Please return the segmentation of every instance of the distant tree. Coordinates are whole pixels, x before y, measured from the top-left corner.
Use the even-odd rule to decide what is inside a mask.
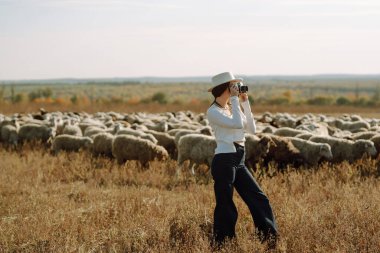
[[[168,102],[167,99],[166,94],[162,92],[158,92],[154,94],[153,95],[151,100],[154,102],[157,102],[161,104],[166,104]]]
[[[41,94],[44,98],[48,98],[52,96],[52,92],[51,88],[47,87],[49,88],[46,88],[41,90]]]
[[[17,93],[14,97],[12,102],[15,103],[19,103],[23,101],[24,99],[24,94],[20,93]]]
[[[348,98],[344,97],[340,97],[336,99],[336,104],[339,105],[347,105],[351,104],[351,102]]]
[[[288,102],[290,102],[288,98],[282,97],[277,97],[267,100],[267,104],[276,105],[286,105],[290,103]]]
[[[41,96],[39,92],[39,90],[35,91],[33,91],[29,92],[28,97],[29,97],[29,101],[33,101],[36,100],[36,99],[41,97]]]
[[[75,106],[78,102],[78,98],[76,94],[72,95],[74,96],[71,96],[70,100],[72,104],[75,104]]]
[[[318,96],[314,98],[312,98],[307,100],[307,104],[314,105],[328,105],[332,104],[333,100],[331,97]]]

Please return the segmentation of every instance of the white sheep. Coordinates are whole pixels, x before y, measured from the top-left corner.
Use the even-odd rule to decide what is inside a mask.
[[[52,146],[52,153],[55,154],[62,150],[67,151],[78,151],[81,149],[91,149],[93,142],[92,138],[86,137],[78,136],[62,134],[62,135],[57,136],[53,139]]]
[[[26,141],[40,141],[43,143],[45,143],[50,139],[55,136],[55,129],[52,128],[45,125],[40,125],[27,123],[27,124],[21,126],[18,132],[19,137],[19,141],[22,143]]]
[[[83,136],[82,132],[79,126],[75,125],[66,125],[63,130],[62,133],[63,134],[79,136]]]
[[[354,141],[342,139],[337,138],[329,136],[312,136],[309,140],[314,142],[321,143],[326,143],[330,145],[331,149],[333,155],[332,162],[338,162],[347,161],[352,162],[356,160],[361,158],[365,154],[372,156],[376,156],[377,152],[373,142],[368,140],[360,140]]]
[[[158,131],[159,132],[167,132],[168,130],[168,125],[166,121],[161,121],[161,122],[154,124],[145,124],[146,127],[150,130]]]
[[[380,152],[380,134],[378,134],[374,136],[369,140],[373,142],[377,151]]]
[[[93,138],[93,136],[94,136],[100,133],[104,133],[106,131],[105,129],[98,126],[88,126],[85,130],[83,134],[83,136]]]
[[[175,144],[178,150],[178,145],[180,138],[186,135],[191,134],[201,134],[205,135],[212,136],[212,131],[211,127],[207,126],[206,127],[200,128],[196,130],[184,129],[183,129],[176,131],[176,133],[174,139]]]
[[[163,146],[168,152],[169,154],[172,158],[176,157],[176,146],[174,137],[169,135],[168,133],[160,132],[152,130],[146,130],[145,132],[149,134],[151,134],[158,140],[157,145]]]
[[[124,128],[126,129],[122,129],[117,132],[116,135],[129,135],[134,136],[139,138],[148,140],[155,144],[157,144],[158,141],[157,140],[152,134],[149,134],[142,131],[131,129]]]
[[[149,162],[156,159],[161,160],[166,160],[169,156],[166,150],[161,146],[154,144],[153,142],[130,135],[121,134],[116,136],[113,141],[112,146],[112,153],[115,158],[120,165],[128,160],[136,160],[140,162],[143,167],[149,166]]]
[[[320,160],[322,159],[331,160],[333,157],[332,153],[331,148],[328,143],[318,143],[302,139],[295,137],[287,137],[292,143],[300,152],[302,159],[303,157],[303,162],[309,165],[313,166],[317,165]]]
[[[296,129],[301,130],[303,130],[313,134],[316,135],[328,136],[329,135],[328,126],[327,124],[320,122],[312,122],[308,123],[304,123],[300,125],[297,126]]]
[[[93,140],[92,153],[95,155],[104,155],[108,157],[112,157],[112,143],[115,137],[115,136],[109,133],[99,133],[93,136]]]
[[[191,123],[182,122],[180,123],[168,123],[169,130],[174,129],[183,129],[196,130],[202,125],[198,123],[199,124]]]
[[[350,122],[352,121],[345,121],[340,119],[336,119],[331,122],[329,122],[329,124],[338,128],[342,130],[347,130],[351,132],[356,132],[362,128],[368,129],[370,128],[370,124],[368,122],[362,121],[356,121]]]
[[[273,134],[278,136],[289,137],[293,137],[299,134],[308,133],[308,132],[304,130],[300,130],[287,127],[283,127],[276,130],[275,130]]]
[[[358,140],[360,139],[369,140],[373,137],[377,135],[379,135],[379,133],[377,132],[373,132],[365,131],[367,132],[362,132],[353,134],[351,137],[352,140]]]
[[[183,161],[190,160],[190,166],[192,174],[195,174],[194,169],[194,164],[196,168],[201,164],[206,164],[210,166],[214,155],[216,146],[216,142],[214,137],[201,134],[189,134],[180,138],[178,145],[178,157],[177,162],[179,167],[177,169],[177,174],[179,174],[182,167]]]
[[[0,141],[4,142],[4,143],[16,146],[18,141],[18,131],[16,127],[12,125],[4,125],[1,129]]]
[[[299,134],[295,136],[294,137],[306,140],[308,140],[313,136],[314,136],[313,134],[309,133],[301,133],[303,134]]]
[[[284,127],[295,128],[297,124],[297,121],[293,116],[288,113],[277,113],[274,118],[271,124],[277,127]]]

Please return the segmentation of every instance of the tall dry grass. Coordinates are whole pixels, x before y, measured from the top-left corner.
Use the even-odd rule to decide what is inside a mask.
[[[151,170],[141,170],[132,160],[120,167],[114,161],[102,158],[94,158],[85,152],[73,153],[62,153],[53,157],[44,148],[26,147],[16,152],[0,149],[0,252],[210,252],[209,239],[213,215],[214,197],[212,180],[207,171],[201,170],[195,178],[185,172],[179,179],[175,177],[176,161],[154,162]],[[271,201],[279,227],[281,236],[277,252],[377,252],[380,248],[380,193],[379,164],[374,160],[362,160],[353,164],[343,163],[339,165],[322,164],[317,169],[296,171],[292,169],[279,173],[273,167],[254,174]],[[240,214],[236,225],[238,242],[227,244],[223,252],[264,252],[265,248],[252,233],[254,226],[248,209],[236,192],[234,199]]]

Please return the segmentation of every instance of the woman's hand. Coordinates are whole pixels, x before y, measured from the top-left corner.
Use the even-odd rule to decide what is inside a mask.
[[[244,101],[248,100],[248,94],[246,93],[240,93],[239,97],[241,98],[242,102],[246,102]]]
[[[230,96],[238,96],[239,94],[239,90],[236,83],[231,83],[229,87],[230,87]]]

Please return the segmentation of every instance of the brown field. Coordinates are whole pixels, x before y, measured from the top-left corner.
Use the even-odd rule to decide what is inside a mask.
[[[195,178],[184,172],[180,178],[175,177],[176,162],[172,160],[165,162],[154,162],[150,170],[142,170],[131,160],[121,167],[115,161],[102,158],[93,158],[87,153],[61,153],[57,156],[52,156],[43,148],[33,148],[29,146],[17,151],[0,150],[0,252],[210,252],[208,237],[213,215],[214,200],[212,179],[206,171],[199,171]],[[281,236],[277,252],[380,252],[380,169],[377,160],[364,160],[351,164],[332,165],[325,163],[311,170],[295,170],[290,168],[285,172],[277,172],[275,168],[259,169],[254,175],[271,201],[279,227]],[[235,192],[235,200],[239,213],[237,228],[237,244],[227,244],[222,252],[263,252],[265,248],[252,233],[254,228],[249,211],[239,196]]]

